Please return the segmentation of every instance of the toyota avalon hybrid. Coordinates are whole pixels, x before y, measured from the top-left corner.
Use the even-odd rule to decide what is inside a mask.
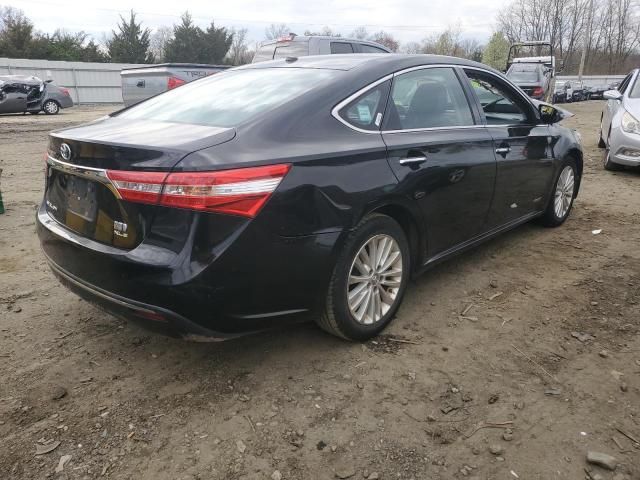
[[[442,56],[365,54],[289,58],[237,68],[177,88],[88,124],[51,133],[46,158],[46,191],[37,215],[37,229],[47,261],[62,284],[113,313],[145,323],[149,327],[196,341],[223,339],[311,317],[324,329],[345,339],[364,340],[377,334],[395,317],[410,279],[441,261],[505,231],[536,218],[545,226],[558,226],[566,220],[579,189],[583,157],[578,134],[557,124],[568,112],[530,99],[500,73],[475,62]]]

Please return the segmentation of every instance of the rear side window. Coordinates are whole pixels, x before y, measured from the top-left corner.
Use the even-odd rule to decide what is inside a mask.
[[[370,45],[365,44],[361,44],[359,45],[361,53],[389,53],[384,50]]]
[[[260,114],[276,108],[304,94],[322,83],[337,77],[342,72],[333,70],[290,68],[260,68],[229,71],[192,82],[154,97],[118,114],[120,118],[139,119],[222,127],[234,127]]]
[[[340,42],[331,42],[330,45],[331,54],[346,54],[354,52],[352,43]]]
[[[294,57],[305,56],[309,55],[309,45],[308,41],[294,41],[287,44],[279,45],[276,46],[273,58],[277,59],[289,57]]]
[[[374,131],[380,128],[382,118],[389,90],[390,82],[386,81],[381,84],[367,91],[341,109],[339,113],[340,117],[348,123],[356,127],[361,129]]]
[[[450,68],[426,68],[402,74],[394,78],[390,101],[387,110],[384,130],[403,130],[465,126],[469,126],[474,124],[473,116],[462,87],[454,71]]]

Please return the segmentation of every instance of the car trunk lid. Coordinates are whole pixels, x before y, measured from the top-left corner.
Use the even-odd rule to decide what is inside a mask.
[[[45,204],[48,214],[67,228],[82,236],[104,244],[124,249],[134,249],[144,238],[151,226],[156,206],[150,203],[140,203],[124,200],[115,185],[113,179],[117,172],[145,172],[147,179],[150,175],[155,183],[135,187],[142,189],[159,189],[171,169],[186,155],[197,150],[229,141],[236,135],[234,129],[186,124],[121,119],[108,117],[94,123],[51,134],[47,155]]]

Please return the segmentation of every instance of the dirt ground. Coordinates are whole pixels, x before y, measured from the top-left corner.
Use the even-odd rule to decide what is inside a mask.
[[[34,211],[43,189],[43,157],[48,131],[104,115],[109,107],[80,107],[56,116],[0,116],[0,162],[6,215],[0,216],[0,479],[9,479],[301,479],[545,479],[640,479],[640,260],[640,172],[604,172],[596,142],[601,102],[594,101],[568,106],[577,116],[565,122],[582,132],[586,154],[583,187],[570,219],[559,229],[545,229],[531,223],[427,273],[411,285],[397,318],[383,336],[364,344],[346,343],[323,333],[311,323],[218,344],[196,344],[158,336],[105,314],[62,288],[45,265],[34,230]],[[619,466],[612,472],[585,462],[589,450],[614,455]],[[61,473],[54,470],[69,455]],[[36,448],[48,450],[53,451],[35,456]]]

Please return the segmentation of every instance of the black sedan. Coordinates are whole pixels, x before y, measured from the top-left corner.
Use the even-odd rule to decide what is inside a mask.
[[[557,124],[568,112],[531,100],[499,73],[481,64],[455,58],[415,55],[336,55],[286,59],[241,67],[185,85],[94,122],[50,134],[44,199],[37,215],[37,229],[46,258],[60,281],[83,297],[120,316],[144,322],[147,326],[193,340],[223,339],[313,316],[323,329],[347,339],[364,340],[377,334],[394,318],[411,277],[460,252],[535,218],[548,227],[563,224],[578,192],[584,159],[578,135]]]

